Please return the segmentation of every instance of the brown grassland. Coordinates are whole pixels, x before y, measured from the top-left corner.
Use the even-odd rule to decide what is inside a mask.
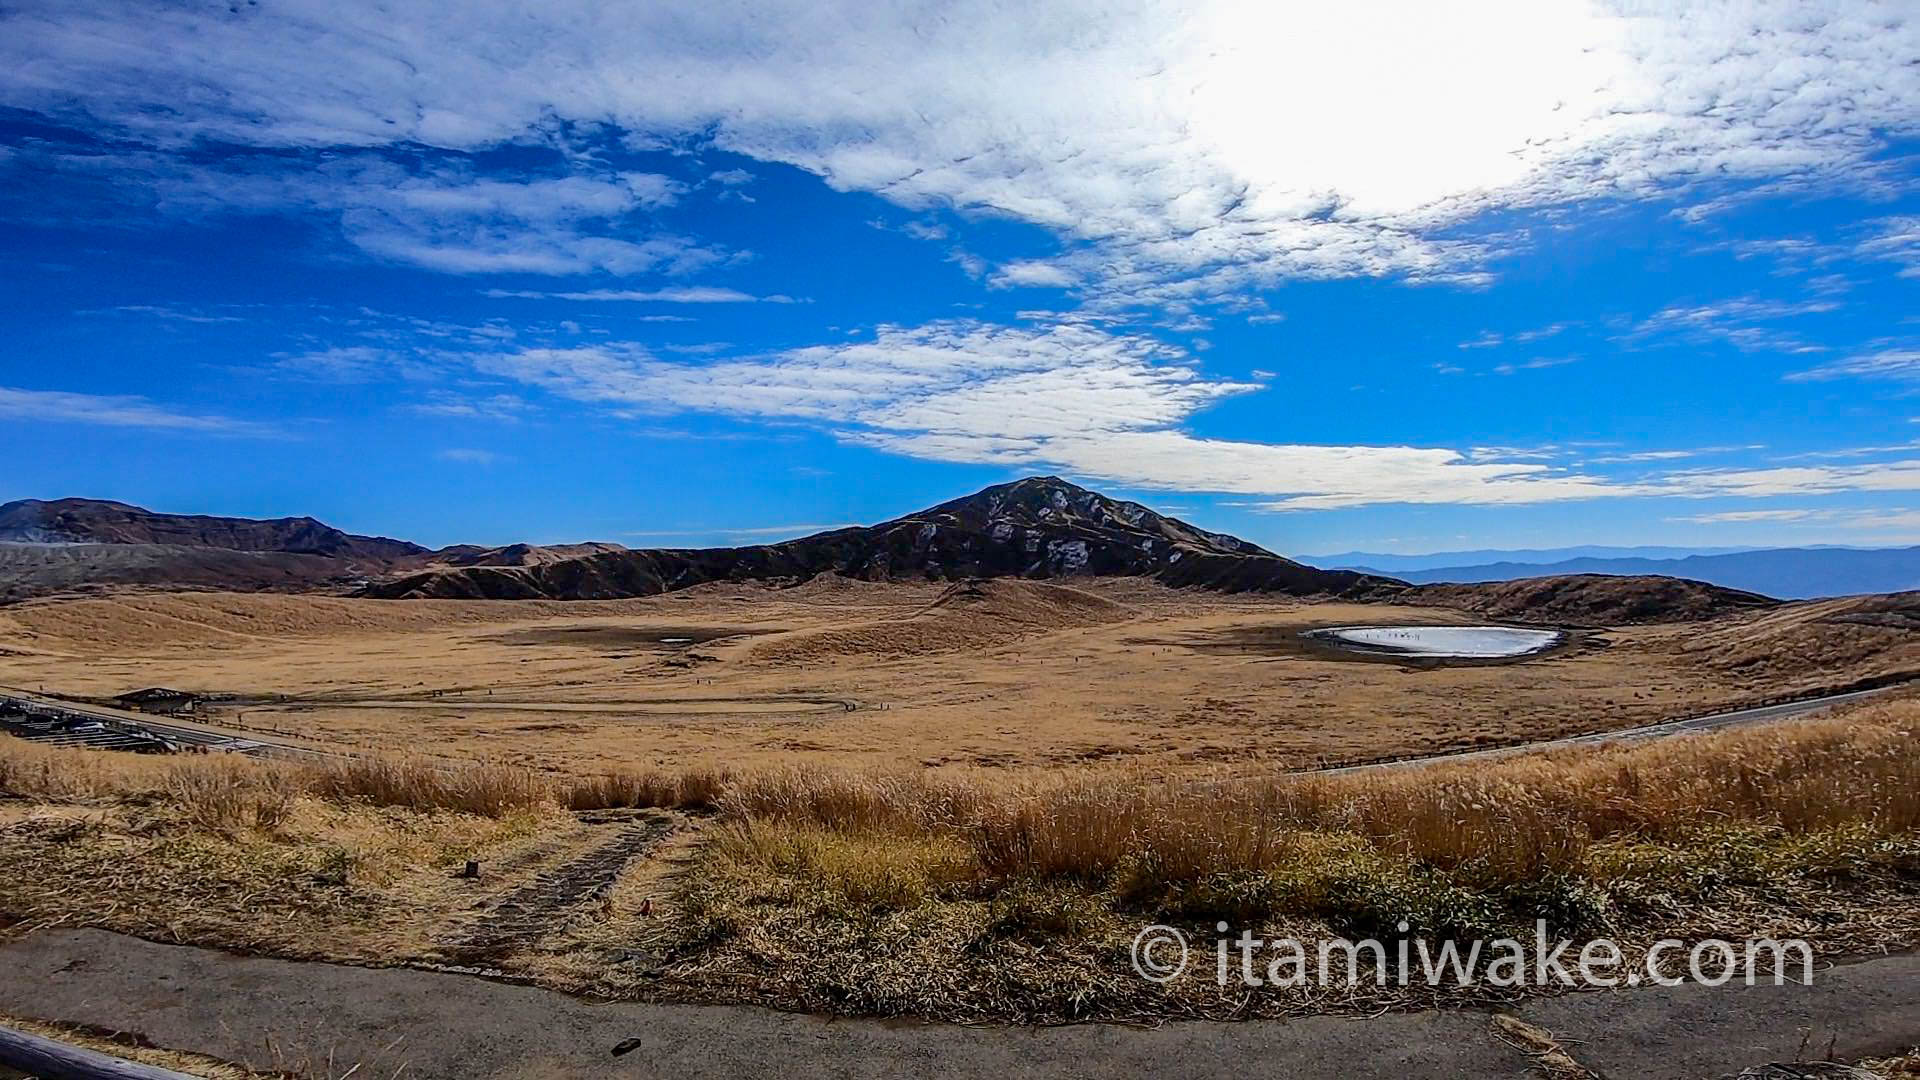
[[[1569,649],[1523,664],[1418,670],[1338,659],[1298,647],[1298,630],[1340,623],[1485,621],[1444,609],[1325,604],[1174,589],[1131,579],[1088,580],[1070,587],[1002,579],[973,588],[821,578],[796,588],[714,584],[642,600],[607,602],[372,601],[320,596],[164,594],[23,603],[0,609],[0,683],[99,698],[153,685],[232,696],[210,719],[326,747],[504,762],[567,775],[635,768],[760,768],[802,763],[862,767],[1071,767],[1118,760],[1165,771],[1244,763],[1299,768],[1481,747],[1640,724],[1920,670],[1920,633],[1860,618],[1848,600],[1796,605],[1707,623],[1628,627],[1586,633]]]
[[[1827,955],[1920,943],[1920,694],[1905,689],[1823,719],[1664,740],[1327,775],[1315,766],[1544,740],[1920,672],[1909,614],[1831,600],[1693,624],[1583,630],[1557,652],[1513,665],[1438,667],[1344,660],[1301,645],[1299,630],[1338,623],[1476,621],[1455,611],[1322,604],[1178,591],[1139,581],[886,585],[823,578],[795,588],[729,585],[613,603],[371,601],[309,596],[163,594],[22,603],[0,610],[0,683],[99,700],[148,684],[219,695],[202,721],[342,754],[324,764],[59,750],[0,736],[0,929],[80,922],[158,938],[293,956],[485,970],[562,989],[624,998],[747,1001],[826,1011],[971,1019],[1146,1018],[1379,1009],[1480,992],[1395,988],[1220,990],[1204,970],[1159,987],[1133,975],[1126,946],[1143,924],[1163,921],[1210,940],[1216,922],[1306,941],[1397,933],[1459,941],[1527,930],[1541,917],[1575,940],[1606,934],[1635,949],[1662,937],[1806,937]]]
[[[1446,991],[1392,988],[1220,991],[1207,970],[1159,988],[1132,976],[1124,946],[1141,924],[1160,920],[1206,935],[1215,920],[1304,940],[1391,934],[1399,921],[1435,941],[1522,932],[1538,917],[1576,940],[1606,933],[1631,949],[1665,936],[1804,936],[1825,953],[1910,946],[1920,939],[1920,698],[1859,705],[1830,719],[1579,751],[1328,776],[1225,769],[1165,778],[1116,764],[1072,770],[846,771],[807,766],[753,772],[556,779],[506,765],[452,771],[415,761],[366,760],[318,767],[227,758],[145,758],[0,741],[0,905],[18,929],[73,920],[171,940],[363,962],[461,964],[460,940],[493,901],[605,825],[567,811],[611,802],[679,805],[635,810],[678,829],[654,858],[635,863],[606,891],[489,958],[489,968],[558,988],[620,997],[758,1001],[799,1008],[970,1019],[1251,1015],[1418,1004]],[[479,882],[457,875],[467,858],[489,867]]]

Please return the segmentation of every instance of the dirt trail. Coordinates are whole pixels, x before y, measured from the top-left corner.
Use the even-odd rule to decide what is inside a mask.
[[[546,937],[562,929],[586,906],[603,898],[628,866],[652,852],[677,828],[674,817],[662,811],[605,811],[582,815],[582,820],[608,834],[603,838],[494,899],[479,901],[467,914],[462,926],[443,935],[442,955],[447,963],[462,967],[491,968],[508,955],[527,950]]]

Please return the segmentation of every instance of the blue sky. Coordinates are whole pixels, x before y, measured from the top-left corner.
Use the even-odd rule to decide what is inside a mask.
[[[1907,5],[1475,5],[1053,4],[388,4],[262,0],[245,4],[15,4],[0,13],[0,244],[4,244],[0,499],[89,495],[179,512],[301,515],[426,543],[603,540],[658,547],[751,542],[884,518],[1020,475],[1049,471],[1290,553],[1619,544],[1920,543],[1920,158],[1920,28]]]

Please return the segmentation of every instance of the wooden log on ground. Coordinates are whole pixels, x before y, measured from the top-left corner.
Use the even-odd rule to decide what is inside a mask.
[[[190,1075],[134,1062],[24,1032],[0,1025],[0,1064],[26,1073],[41,1080],[197,1080]]]

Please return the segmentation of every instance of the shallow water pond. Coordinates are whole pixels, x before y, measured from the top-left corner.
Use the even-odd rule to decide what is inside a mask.
[[[1562,641],[1563,635],[1556,631],[1494,626],[1355,626],[1330,628],[1308,631],[1307,636],[1337,647],[1364,652],[1430,658],[1493,659],[1520,657],[1550,648]]]

